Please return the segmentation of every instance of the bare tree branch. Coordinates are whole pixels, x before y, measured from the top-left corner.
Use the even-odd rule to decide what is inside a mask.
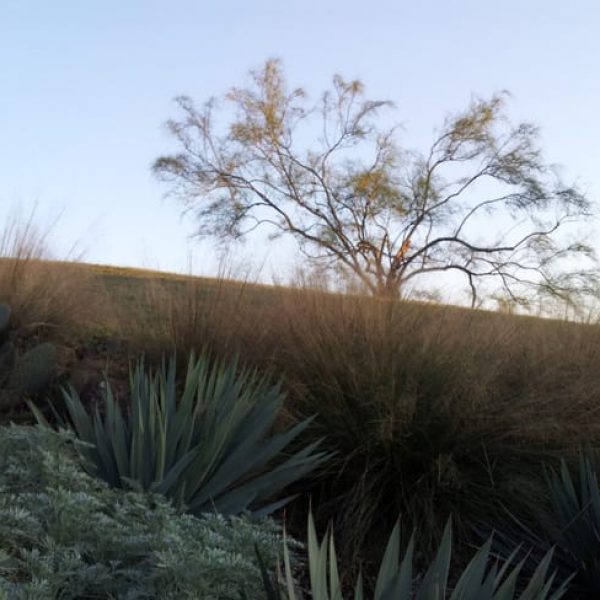
[[[414,280],[431,281],[430,277],[451,271],[463,276],[474,307],[483,295],[502,291],[513,301],[522,301],[530,293],[571,296],[592,291],[597,282],[596,258],[589,246],[571,238],[576,232],[573,228],[594,214],[594,205],[576,187],[563,184],[544,161],[537,143],[537,129],[529,123],[510,124],[505,112],[505,94],[475,100],[461,113],[449,116],[424,156],[402,149],[397,143],[397,128],[383,129],[377,125],[380,112],[391,107],[391,102],[367,100],[361,83],[334,76],[332,88],[313,106],[301,89],[288,90],[280,62],[271,60],[251,75],[250,86],[232,88],[222,101],[211,99],[200,109],[185,95],[176,99],[183,116],[166,124],[179,145],[181,152],[156,159],[153,169],[157,176],[171,184],[170,191],[198,218],[198,234],[215,236],[223,240],[241,239],[260,227],[270,228],[273,234],[294,236],[307,260],[344,270],[347,275],[358,279],[372,294],[404,295]],[[228,109],[218,123],[215,116],[224,103]],[[321,131],[320,137],[311,142],[313,131]]]

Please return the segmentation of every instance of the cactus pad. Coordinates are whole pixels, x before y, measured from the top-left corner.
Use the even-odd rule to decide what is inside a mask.
[[[56,373],[57,355],[57,349],[52,343],[42,343],[21,355],[16,358],[12,372],[9,381],[9,388],[19,391],[26,394],[35,394],[44,390],[52,381]]]

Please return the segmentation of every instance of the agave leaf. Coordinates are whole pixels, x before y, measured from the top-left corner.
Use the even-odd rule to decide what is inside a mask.
[[[330,530],[328,529],[318,551],[316,566],[317,566],[316,578],[317,582],[317,586],[314,592],[316,598],[326,600],[331,600],[329,596],[327,583],[328,563],[328,541]]]
[[[565,460],[561,460],[561,475],[560,479],[562,484],[562,494],[563,506],[570,512],[580,506],[579,500],[576,493],[572,479]]]
[[[329,578],[330,594],[331,600],[343,600],[342,595],[336,552],[333,532],[330,533],[329,540]]]
[[[316,594],[320,584],[318,577],[319,571],[320,549],[313,517],[312,512],[309,512],[308,521],[308,542],[307,546],[308,550],[309,576],[310,577],[311,589],[314,595]]]
[[[463,572],[454,589],[449,600],[477,600],[481,597],[488,597],[483,595],[482,591],[492,540],[491,536],[484,545],[480,547]]]
[[[586,457],[580,456],[580,480],[582,499],[578,497],[569,471],[565,461],[561,462],[560,474],[552,469],[546,470],[546,477],[551,500],[558,523],[562,530],[558,540],[559,544],[567,551],[567,556],[573,556],[573,568],[579,570],[582,565],[592,573],[598,570],[594,565],[598,552],[600,522],[595,515],[594,498],[598,492],[597,488],[598,484],[594,477],[595,473],[589,462],[586,465]],[[598,589],[593,583],[592,588]]]
[[[165,417],[164,430],[165,445],[164,454],[164,470],[177,461],[177,457],[179,442],[183,433],[182,423],[177,421],[176,382],[176,362],[174,358],[170,362],[167,376],[162,378],[163,387],[161,397],[164,402],[164,413]],[[186,403],[185,394],[185,390],[180,401],[180,407],[185,410],[189,415],[192,412]],[[185,414],[183,410],[181,414]]]
[[[250,487],[236,487],[213,501],[212,505],[215,511],[227,517],[232,515],[239,514],[243,512],[249,512],[248,507],[256,500],[256,491]],[[189,510],[193,514],[198,514],[198,509],[193,509],[191,506]],[[208,505],[203,505],[201,512],[207,512]]]
[[[358,577],[356,583],[354,593],[354,600],[364,600],[364,587],[363,582],[362,571],[359,571]]]
[[[284,436],[275,436],[266,443],[261,443],[261,438],[266,430],[258,427],[253,433],[246,437],[230,439],[227,446],[227,455],[221,455],[222,459],[219,471],[213,478],[213,485],[226,487],[246,472],[261,468],[267,462],[286,445],[287,436],[291,442],[301,429],[295,427]],[[265,419],[274,417],[276,413],[269,411],[278,409],[272,407],[264,407],[267,411],[263,411]]]
[[[156,478],[158,455],[160,448],[160,443],[157,437],[158,432],[157,423],[161,419],[160,402],[157,387],[157,376],[155,375],[147,378],[142,386],[143,392],[141,399],[142,404],[141,409],[144,420],[144,427],[145,429],[142,441],[142,454],[145,458],[142,464],[139,465],[140,470],[137,478],[143,482],[144,489],[148,489]]]
[[[236,434],[239,438],[243,439],[254,436],[259,432],[258,437],[262,436],[271,428],[275,421],[278,413],[285,401],[285,395],[282,391],[279,382],[272,387],[269,387],[266,380],[258,380],[250,384],[248,384],[243,393],[245,398],[245,407],[248,413],[244,418],[240,420]],[[253,396],[259,393],[262,398],[259,404],[253,401]]]
[[[287,536],[285,527],[283,531],[284,555],[284,565],[288,598],[288,600],[296,600],[296,596],[293,577],[291,567],[291,563],[289,550],[287,542]]]
[[[310,456],[303,456],[305,452],[299,453],[293,456],[280,466],[276,467],[251,481],[247,485],[257,490],[256,502],[262,505],[272,496],[280,493],[285,487],[303,477],[308,473],[314,470],[316,465],[321,463],[327,456],[323,453],[314,453]],[[256,506],[252,506],[252,511],[256,510]]]
[[[399,570],[397,588],[399,598],[409,598],[411,594],[412,582],[412,577],[415,540],[415,533],[413,532],[410,539]]]
[[[545,594],[544,592],[546,576],[553,554],[553,550],[549,550],[546,554],[535,570],[525,589],[521,595],[519,600],[533,600],[541,597],[544,598]],[[550,579],[550,584],[555,576],[554,575]]]
[[[190,399],[185,398],[185,394],[170,421],[167,435],[169,440],[168,448],[170,453],[167,462],[171,463],[175,461],[177,455],[181,455],[186,453],[191,449],[194,432],[197,425],[197,417],[194,412],[194,397],[193,393]],[[186,384],[186,389],[193,387],[193,383]]]
[[[238,416],[242,409],[241,405],[236,407],[229,414],[226,421],[222,422],[214,422],[213,430],[202,436],[203,442],[203,450],[202,454],[198,456],[198,461],[192,465],[185,475],[188,482],[188,487],[192,496],[203,486],[222,463],[227,452],[234,444],[231,438],[236,422],[240,417]],[[207,496],[213,496],[214,492],[210,492]],[[211,422],[210,418],[205,421]]]
[[[166,426],[165,419],[159,419],[157,424],[156,441],[156,465],[153,479],[155,481],[164,479],[165,471],[168,467],[166,460],[167,439],[166,438]]]
[[[207,445],[199,448],[194,460],[182,475],[182,479],[186,482],[188,502],[188,506],[203,506],[210,500],[214,500],[215,496],[224,490],[208,489],[207,482],[212,474],[217,470],[220,463],[222,450],[226,441],[223,439],[216,444],[218,445],[207,443]],[[190,448],[195,446],[190,443]]]
[[[394,580],[398,570],[400,550],[400,527],[399,522],[397,522],[388,541],[377,577],[375,591],[375,598],[380,598],[385,590],[389,589]]]
[[[597,475],[593,467],[589,458],[581,456],[581,462],[585,464],[586,474],[585,481],[586,485],[585,486],[589,492],[588,496],[591,507],[594,522],[600,525],[600,488],[599,488]]]
[[[560,585],[552,594],[548,596],[548,600],[559,600],[565,596],[568,591],[568,587],[570,583],[576,575],[576,573],[572,573],[568,578],[563,581]]]
[[[266,595],[266,600],[283,600],[277,582],[274,584],[270,576],[259,549],[255,543],[254,547],[261,576],[264,590]],[[247,595],[243,589],[242,591],[242,598],[245,600],[251,600]]]
[[[119,477],[125,477],[129,476],[128,448],[128,435],[127,428],[120,409],[114,398],[111,388],[107,381],[106,390],[106,415],[107,429],[110,433],[111,437],[116,465]]]
[[[65,404],[71,420],[75,428],[77,436],[83,441],[93,443],[94,441],[94,429],[92,423],[92,418],[87,414],[79,396],[72,386],[68,391],[64,389],[62,391]]]
[[[225,490],[233,483],[237,481],[249,472],[257,471],[262,468],[275,457],[308,426],[308,422],[301,422],[284,434],[277,435],[267,442],[260,445],[257,444],[258,440],[252,439],[246,440],[221,464],[214,476],[205,483],[204,492],[199,494],[197,498],[198,502],[204,502],[213,494],[208,490]]]
[[[58,424],[59,428],[65,429],[69,429],[66,421],[58,411],[51,400],[48,400],[48,404],[52,413],[53,417]]]
[[[39,426],[43,428],[51,429],[51,426],[43,414],[30,400],[25,400],[28,406],[32,412]]]
[[[496,596],[494,593],[495,586],[497,585],[497,565],[494,564],[490,570],[489,570],[488,574],[479,588],[479,595],[473,595],[474,600],[479,600],[479,598],[489,598],[495,600],[497,600]]]
[[[226,497],[233,494],[242,498],[250,497],[262,500],[277,493],[290,483],[301,478],[305,474],[314,469],[316,464],[322,460],[322,455],[313,453],[319,442],[315,442],[298,452],[283,463],[266,471],[261,475],[255,475],[245,483],[241,483],[227,490],[219,489],[206,482],[201,493],[193,497],[189,503],[189,508],[192,513],[202,512],[210,505],[216,506],[219,511],[223,510],[223,504],[231,505],[232,501]],[[246,510],[249,506],[243,506],[240,510]]]
[[[441,542],[436,555],[417,591],[416,600],[441,600],[445,598],[449,567],[452,550],[452,544],[451,519],[449,519],[445,527]]]
[[[120,486],[120,479],[118,474],[109,436],[103,428],[101,419],[99,413],[97,406],[93,423],[95,439],[94,441],[96,449],[101,461],[102,469],[106,476],[109,483],[114,486]]]
[[[152,483],[149,489],[153,492],[162,494],[167,496],[171,496],[171,491],[176,487],[179,482],[181,474],[195,458],[196,450],[191,450],[174,464],[169,469],[161,480]]]
[[[293,494],[295,495],[288,496],[276,501],[262,506],[258,509],[253,509],[251,514],[253,518],[258,520],[263,519],[268,516],[276,512],[285,506],[294,499],[298,497],[298,494]]]
[[[503,579],[512,561],[520,548],[519,546],[506,560],[499,572],[496,578],[496,584],[502,581],[502,584],[498,588],[494,597],[494,600],[511,600],[514,598],[518,577],[526,561],[526,558],[522,559],[508,574],[504,580]]]
[[[518,555],[521,549],[522,544],[518,544],[510,554],[504,561],[502,565],[496,574],[496,578],[498,582],[503,581],[511,566],[513,562]],[[515,571],[519,572],[525,562],[526,558],[524,558],[510,572],[509,578]]]
[[[132,408],[131,431],[132,435],[130,453],[130,475],[136,479],[140,478],[140,465],[144,462],[146,458],[143,454],[143,443],[144,427],[143,416],[140,404],[140,396],[141,392],[138,378],[134,376],[132,388]]]

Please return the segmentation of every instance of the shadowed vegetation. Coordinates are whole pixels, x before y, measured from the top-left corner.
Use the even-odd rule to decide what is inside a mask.
[[[128,319],[131,346],[156,358],[175,347],[183,354],[207,346],[219,358],[239,354],[244,363],[283,374],[289,397],[283,421],[295,421],[318,413],[309,434],[316,440],[324,436],[326,447],[337,452],[325,477],[307,481],[303,486],[319,509],[316,520],[322,528],[333,518],[341,555],[357,567],[360,558],[378,553],[380,541],[400,513],[408,531],[418,526],[420,556],[432,556],[448,516],[453,513],[458,540],[477,542],[494,527],[512,531],[514,513],[532,526],[548,527],[550,515],[540,462],[572,457],[581,443],[597,444],[600,439],[598,368],[600,357],[600,331],[594,326],[425,304],[329,294],[309,289],[272,288],[228,282],[210,283],[192,279],[175,285],[154,279],[147,283],[150,294],[140,294],[140,319]],[[302,527],[306,502],[288,510],[288,518]]]
[[[158,365],[163,355],[175,350],[185,364],[190,351],[206,349],[213,358],[226,360],[238,355],[241,364],[284,377],[283,388],[288,397],[275,429],[283,430],[312,415],[318,415],[300,441],[303,445],[324,437],[323,450],[336,452],[321,473],[309,476],[290,490],[301,493],[300,499],[287,508],[287,521],[292,533],[302,537],[310,494],[319,531],[332,520],[344,578],[357,573],[361,563],[367,588],[383,551],[382,544],[400,514],[406,534],[417,528],[415,567],[433,558],[449,514],[453,516],[457,545],[452,561],[463,563],[495,528],[515,540],[522,539],[522,526],[538,532],[540,551],[546,548],[556,528],[540,463],[557,464],[560,458],[575,462],[580,445],[600,445],[599,395],[600,331],[597,326],[501,314],[440,305],[327,293],[318,289],[273,287],[226,280],[212,280],[125,269],[48,263],[37,260],[13,261],[17,268],[34,267],[40,273],[64,275],[65,290],[70,276],[95,298],[94,318],[56,319],[64,345],[82,350],[80,362],[101,371],[107,365],[117,401],[127,402],[128,361],[143,352],[149,365]],[[60,313],[68,298],[47,293],[47,315]],[[82,402],[103,408],[101,394],[81,394]],[[35,313],[21,312],[24,322]]]

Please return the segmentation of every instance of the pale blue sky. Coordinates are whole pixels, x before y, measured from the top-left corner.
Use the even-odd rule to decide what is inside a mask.
[[[88,0],[0,0],[0,219],[11,206],[37,204],[41,219],[64,212],[55,235],[59,254],[77,242],[85,248],[87,261],[186,271],[189,250],[193,249],[196,272],[214,273],[215,261],[210,242],[200,246],[187,240],[194,223],[181,218],[177,203],[161,199],[165,188],[151,176],[150,164],[171,145],[161,124],[176,113],[172,98],[184,92],[200,101],[240,83],[248,70],[270,57],[282,58],[291,84],[304,86],[314,97],[320,93],[334,72],[363,79],[371,96],[395,100],[408,143],[423,147],[447,111],[464,108],[473,94],[485,95],[505,88],[512,92],[511,114],[540,124],[548,160],[565,165],[564,176],[582,181],[592,197],[599,198],[600,86],[600,6],[597,2],[517,1],[401,1],[309,0],[214,1]],[[290,262],[291,250],[274,252],[263,241],[247,245],[237,257],[251,255],[259,264],[266,260],[266,271],[282,269]]]

